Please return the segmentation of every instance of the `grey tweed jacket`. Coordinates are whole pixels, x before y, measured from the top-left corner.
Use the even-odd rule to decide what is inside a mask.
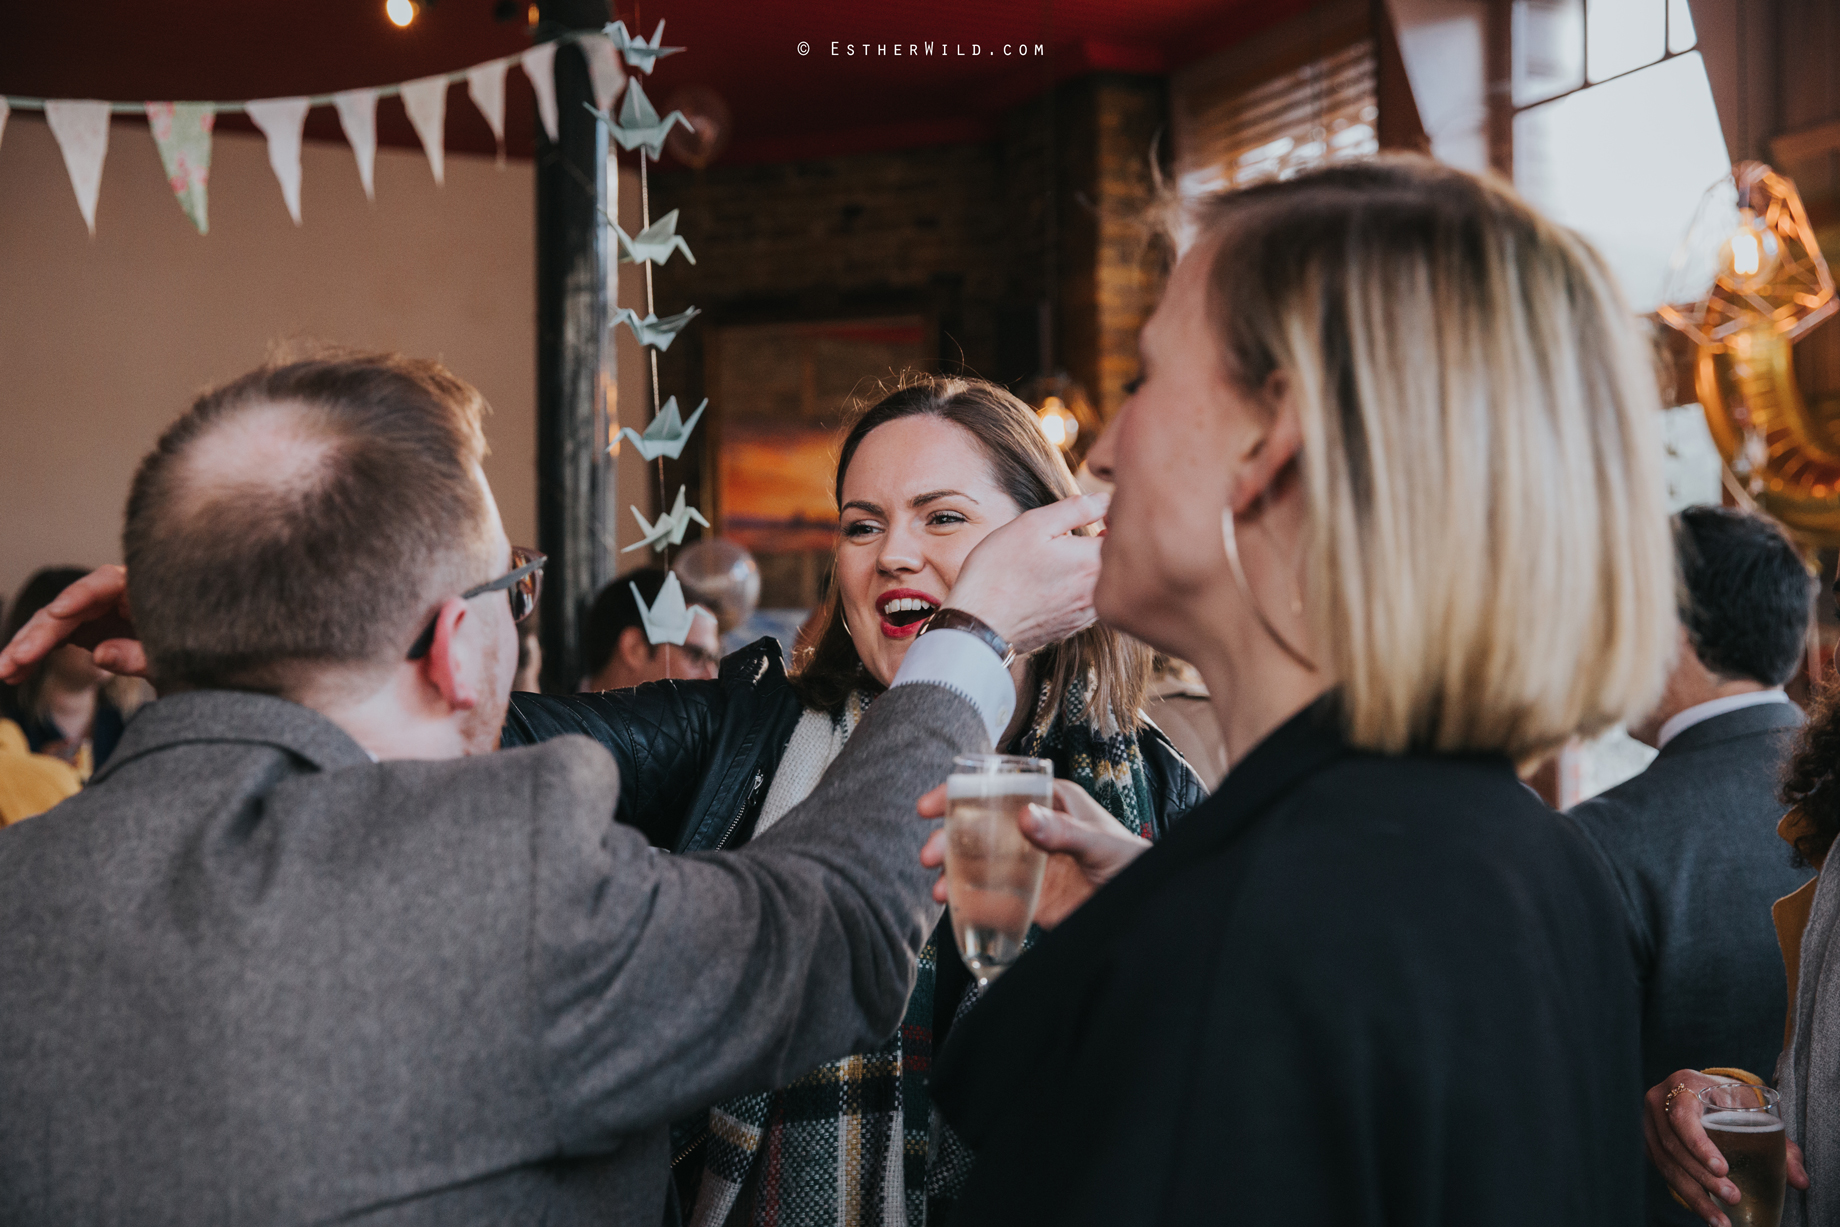
[[[0,1224],[656,1224],[664,1207],[667,1121],[714,1100],[784,1084],[818,1063],[876,1044],[899,1023],[920,945],[938,917],[916,852],[931,826],[914,818],[914,798],[948,774],[952,755],[989,747],[972,705],[938,685],[900,687],[879,700],[811,798],[740,852],[670,857],[611,820],[618,778],[606,751],[583,737],[458,761],[373,763],[339,728],[307,709],[272,697],[228,692],[182,693],[145,708],[91,788],[47,814],[0,831]]]

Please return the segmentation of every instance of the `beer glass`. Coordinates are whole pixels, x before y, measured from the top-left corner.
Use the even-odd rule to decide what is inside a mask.
[[[1767,1087],[1725,1083],[1703,1088],[1696,1092],[1702,1106],[1701,1124],[1728,1164],[1728,1178],[1738,1187],[1742,1199],[1733,1207],[1716,1200],[1734,1227],[1779,1227],[1786,1185],[1786,1132],[1779,1111],[1779,1093]]]
[[[1052,805],[1053,768],[1049,760],[993,754],[957,756],[947,787],[945,871],[952,928],[959,956],[981,985],[987,985],[1019,956],[1038,901],[1047,855],[1026,840],[1018,824],[1027,804]]]

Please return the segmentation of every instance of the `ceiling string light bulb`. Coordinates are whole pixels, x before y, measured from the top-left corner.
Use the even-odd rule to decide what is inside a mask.
[[[399,28],[406,28],[412,23],[416,15],[416,7],[412,0],[386,0],[384,8],[386,16],[391,23]]]

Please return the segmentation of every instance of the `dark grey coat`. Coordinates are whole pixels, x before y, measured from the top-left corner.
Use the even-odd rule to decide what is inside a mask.
[[[1784,808],[1776,799],[1779,772],[1792,737],[1803,721],[1800,710],[1788,702],[1732,710],[1690,727],[1671,739],[1645,772],[1569,811],[1611,866],[1628,919],[1643,996],[1643,1083],[1651,1087],[1678,1069],[1736,1065],[1770,1080],[1781,1048],[1787,1004],[1785,973],[1770,910],[1773,901],[1801,887],[1811,871],[1792,867],[1790,849],[1775,833]],[[1699,1220],[1671,1199],[1656,1172],[1648,1172],[1648,1217],[1656,1224],[1696,1224]]]
[[[0,831],[0,1221],[8,1224],[497,1223],[656,1223],[666,1195],[666,1121],[715,1100],[783,1084],[819,1063],[880,1042],[902,1016],[920,944],[938,917],[916,852],[931,826],[914,818],[913,799],[948,773],[952,755],[990,748],[972,705],[939,686],[912,686],[882,698],[809,800],[741,852],[669,857],[611,818],[617,771],[604,749],[581,737],[462,761],[373,763],[338,727],[303,707],[265,696],[204,691],[160,700],[136,717],[107,769],[88,790],[45,815]]]

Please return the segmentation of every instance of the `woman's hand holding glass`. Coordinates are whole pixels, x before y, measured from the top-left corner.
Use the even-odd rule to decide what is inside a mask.
[[[1733,1079],[1684,1068],[1650,1089],[1645,1096],[1644,1131],[1647,1154],[1682,1204],[1714,1227],[1730,1227],[1731,1217],[1725,1212],[1740,1200],[1738,1186],[1728,1179],[1729,1165],[1702,1125],[1703,1111],[1697,1093],[1707,1087],[1737,1082]],[[1798,1189],[1806,1189],[1809,1183],[1799,1146],[1786,1143],[1788,1182]]]
[[[1050,854],[1034,919],[1042,928],[1053,928],[1151,846],[1148,841],[1132,834],[1077,783],[1059,778],[1053,782],[1054,809],[1029,805],[1019,824],[1026,839]],[[947,806],[944,784],[921,797],[916,808],[923,819],[943,819]],[[946,835],[943,829],[934,833],[920,851],[922,864],[934,869],[944,866]],[[947,903],[943,873],[933,886],[934,900]]]

